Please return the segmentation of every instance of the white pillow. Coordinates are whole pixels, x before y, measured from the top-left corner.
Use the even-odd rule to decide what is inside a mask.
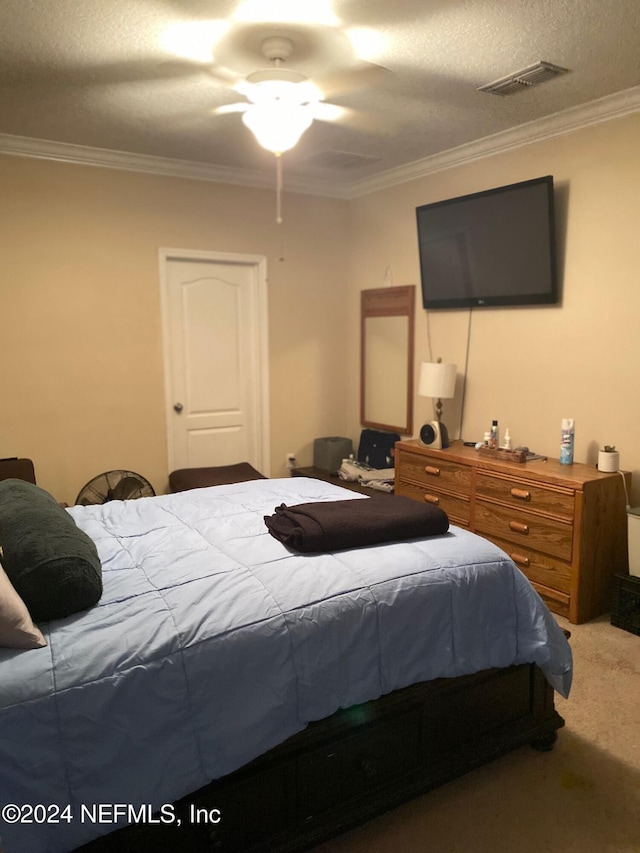
[[[40,630],[34,625],[26,606],[13,587],[3,568],[0,563],[0,647],[22,649],[33,649],[46,646],[46,642]]]

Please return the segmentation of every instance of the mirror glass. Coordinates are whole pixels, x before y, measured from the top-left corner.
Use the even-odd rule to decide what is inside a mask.
[[[413,369],[413,339],[415,286],[395,287],[361,291],[361,422],[364,426],[406,434],[412,433]]]

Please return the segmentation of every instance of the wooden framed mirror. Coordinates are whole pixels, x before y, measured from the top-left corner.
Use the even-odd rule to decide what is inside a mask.
[[[361,291],[361,366],[360,403],[361,425],[368,427],[395,432],[405,435],[412,434],[415,290],[415,284],[397,287],[380,288]]]

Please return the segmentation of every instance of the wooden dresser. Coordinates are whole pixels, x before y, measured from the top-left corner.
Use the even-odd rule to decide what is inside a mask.
[[[395,457],[396,480],[394,493],[439,505],[447,513],[452,524],[466,528],[492,541],[506,552],[527,576],[551,610],[566,617],[573,623],[584,622],[610,610],[613,575],[628,572],[626,501],[623,481],[619,473],[602,473],[584,464],[561,465],[557,459],[519,463],[484,457],[474,449],[455,441],[445,450],[432,449],[416,440],[397,442]],[[625,474],[628,489],[631,475]]]

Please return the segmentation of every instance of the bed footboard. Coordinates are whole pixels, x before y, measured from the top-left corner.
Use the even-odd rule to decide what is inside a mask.
[[[535,665],[525,665],[415,685],[310,725],[307,729],[240,770],[205,787],[176,804],[180,825],[138,825],[119,830],[80,849],[93,853],[104,851],[156,851],[174,843],[177,850],[265,853],[302,851],[469,771],[513,749],[529,743],[539,749],[550,749],[563,722],[554,707],[553,691]]]

